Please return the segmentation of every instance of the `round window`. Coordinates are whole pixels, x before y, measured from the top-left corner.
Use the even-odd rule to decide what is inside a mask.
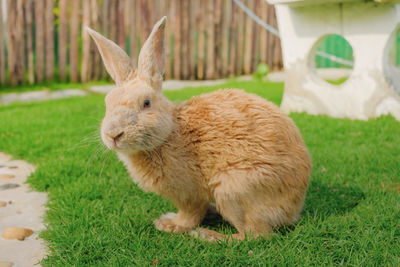
[[[310,64],[317,76],[329,83],[333,85],[339,85],[345,82],[350,76],[353,69],[354,63],[353,50],[349,42],[341,35],[332,34],[322,37],[315,45],[311,52]]]

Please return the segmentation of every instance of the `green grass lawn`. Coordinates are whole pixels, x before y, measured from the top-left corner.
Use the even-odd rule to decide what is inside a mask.
[[[326,80],[327,82],[333,85],[340,85],[347,81],[348,79],[348,77],[344,77],[340,78],[336,80]]]
[[[151,266],[155,263],[161,266],[235,266],[239,265],[310,266],[340,265],[353,266],[400,266],[400,123],[389,116],[373,119],[367,122],[299,114],[291,115],[301,131],[313,158],[313,169],[311,182],[301,220],[293,227],[278,229],[272,238],[220,244],[203,242],[186,235],[175,235],[157,231],[151,222],[164,213],[176,210],[172,204],[159,196],[142,192],[132,181],[121,163],[100,143],[98,130],[104,111],[104,98],[98,94],[91,96],[28,104],[14,104],[0,108],[0,150],[26,160],[37,165],[37,169],[29,179],[29,183],[37,190],[49,192],[48,210],[46,215],[47,229],[41,234],[49,244],[50,254],[41,264],[48,266]],[[255,82],[232,82],[219,87],[240,87],[280,104],[283,84]],[[169,98],[180,101],[215,88],[188,89],[165,93]],[[233,233],[234,229],[220,219],[206,221],[204,225],[225,233]]]

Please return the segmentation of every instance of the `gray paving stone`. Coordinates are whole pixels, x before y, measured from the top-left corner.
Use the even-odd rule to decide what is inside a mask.
[[[63,90],[51,92],[50,99],[56,99],[72,97],[79,96],[83,96],[87,95],[87,92],[79,89],[69,89],[67,90]]]
[[[16,188],[21,186],[19,184],[15,184],[9,183],[7,184],[0,185],[0,191],[5,190]]]
[[[84,96],[88,94],[86,91],[78,89],[69,89],[67,90],[61,90],[52,92],[47,90],[30,92],[18,93],[11,93],[0,95],[0,103],[6,105],[15,102],[30,102],[48,100],[66,98],[78,96]]]

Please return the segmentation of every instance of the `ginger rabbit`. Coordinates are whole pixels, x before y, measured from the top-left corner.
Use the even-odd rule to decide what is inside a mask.
[[[171,200],[178,209],[178,213],[168,213],[154,221],[156,228],[163,231],[178,233],[188,232],[195,236],[208,240],[223,240],[225,236],[214,231],[198,227],[213,201],[218,212],[237,229],[238,233],[232,238],[242,239],[248,234],[254,237],[269,235],[275,226],[289,225],[297,221],[301,212],[309,182],[311,167],[310,157],[298,129],[290,118],[285,115],[273,104],[260,97],[238,90],[226,89],[193,98],[186,102],[179,104],[171,103],[161,92],[165,64],[164,47],[164,31],[167,17],[163,17],[154,27],[143,47],[139,56],[137,69],[135,71],[129,56],[117,45],[91,29],[87,29],[97,45],[107,70],[118,86],[105,96],[106,113],[101,126],[101,136],[105,145],[116,152],[118,156],[124,163],[132,178],[143,190],[156,193]]]

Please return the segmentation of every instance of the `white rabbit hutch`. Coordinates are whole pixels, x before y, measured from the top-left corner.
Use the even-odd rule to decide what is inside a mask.
[[[286,76],[285,81],[285,90],[281,106],[284,112],[306,112],[312,114],[324,114],[340,118],[360,119],[364,120],[386,114],[391,114],[400,121],[400,71],[391,60],[395,42],[400,23],[400,1],[370,0],[266,0],[271,4],[275,4],[280,32]],[[316,72],[314,57],[317,46],[323,38],[331,34],[342,35],[352,45],[354,61],[353,70],[349,78],[343,83],[339,85],[330,84],[319,77]]]

